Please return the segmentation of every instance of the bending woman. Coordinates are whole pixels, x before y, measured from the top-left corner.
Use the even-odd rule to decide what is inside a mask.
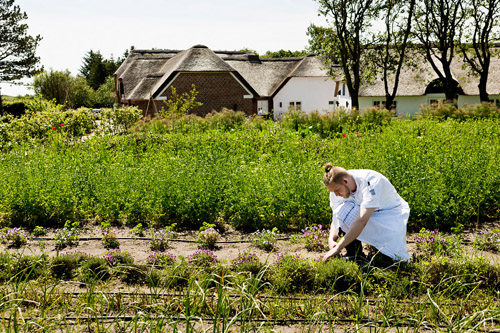
[[[354,242],[361,241],[371,245],[378,249],[381,253],[397,261],[408,261],[410,257],[407,251],[406,242],[406,232],[410,209],[408,203],[400,197],[394,187],[385,176],[375,171],[363,169],[355,170],[346,170],[328,163],[325,167],[324,184],[330,192],[330,203],[333,213],[329,239],[329,251],[323,256],[323,262],[334,256],[339,256],[342,249]],[[346,233],[340,241],[336,242],[339,236],[339,227]]]

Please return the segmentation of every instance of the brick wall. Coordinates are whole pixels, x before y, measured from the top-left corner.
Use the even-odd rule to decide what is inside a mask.
[[[170,85],[175,87],[179,95],[185,92],[191,91],[191,85],[194,84],[198,93],[196,100],[203,103],[203,106],[194,109],[191,113],[203,116],[212,111],[221,111],[222,107],[238,111],[242,111],[249,115],[256,114],[256,107],[257,103],[255,98],[243,98],[244,95],[248,95],[248,93],[230,73],[181,73]],[[162,95],[169,98],[171,94],[170,86]]]

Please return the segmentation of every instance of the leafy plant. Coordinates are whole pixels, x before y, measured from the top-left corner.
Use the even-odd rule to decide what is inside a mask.
[[[62,249],[68,246],[73,246],[78,245],[80,237],[80,231],[79,222],[75,222],[71,223],[70,221],[66,221],[64,228],[56,231],[54,238],[55,244],[56,249]]]
[[[136,236],[140,237],[144,237],[145,235],[143,227],[144,226],[140,223],[139,222],[136,226],[131,229],[130,230],[131,233]]]
[[[196,97],[198,93],[194,84],[192,84],[190,92],[184,92],[179,95],[175,87],[171,85],[171,92],[169,98],[164,102],[166,107],[162,107],[159,112],[162,117],[167,118],[173,115],[183,115],[187,114],[194,109],[203,105],[203,103],[196,101]]]
[[[271,230],[263,229],[265,230],[259,231],[259,230],[252,234],[252,243],[257,247],[266,251],[270,251],[275,249],[279,233],[278,229],[276,227]]]
[[[42,226],[36,226],[33,230],[32,234],[36,237],[43,236],[47,234],[47,230]]]

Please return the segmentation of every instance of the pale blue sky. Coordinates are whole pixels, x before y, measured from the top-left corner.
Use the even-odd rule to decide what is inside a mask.
[[[16,0],[15,2],[28,16],[29,31],[31,35],[40,34],[43,38],[37,52],[45,69],[68,70],[74,75],[78,73],[83,57],[89,50],[100,51],[107,58],[111,56],[118,57],[133,44],[138,49],[185,49],[197,44],[203,44],[214,50],[238,50],[244,48],[250,48],[262,53],[268,50],[302,50],[308,45],[306,29],[312,23],[325,25],[325,18],[317,16],[318,4],[313,0],[214,0],[210,1],[198,0],[140,0]],[[25,87],[18,87],[1,83],[2,94],[15,95],[33,92]]]

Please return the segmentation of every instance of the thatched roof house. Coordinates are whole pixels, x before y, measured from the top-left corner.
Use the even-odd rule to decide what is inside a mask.
[[[170,96],[170,87],[174,86],[179,93],[190,91],[193,83],[198,91],[197,100],[204,104],[193,112],[203,115],[214,110],[218,111],[225,108],[243,111],[248,114],[274,109],[273,99],[292,78],[319,78],[323,81],[332,83],[320,59],[312,56],[274,59],[262,59],[251,53],[236,51],[213,51],[202,45],[197,45],[187,50],[133,50],[115,74],[118,95],[120,103],[139,106],[147,114],[155,113]],[[335,88],[329,88],[332,100],[335,94]]]

